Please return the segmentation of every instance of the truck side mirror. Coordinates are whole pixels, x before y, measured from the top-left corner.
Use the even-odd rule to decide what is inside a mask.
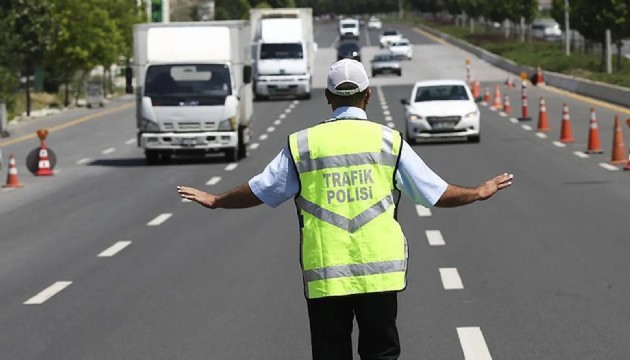
[[[243,68],[243,83],[246,84],[250,84],[252,80],[252,69],[251,65],[245,65]]]

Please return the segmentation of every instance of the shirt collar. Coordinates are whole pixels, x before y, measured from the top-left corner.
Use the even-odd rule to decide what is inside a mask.
[[[331,115],[331,120],[352,119],[367,120],[367,116],[366,112],[362,109],[357,107],[347,106],[337,108]]]

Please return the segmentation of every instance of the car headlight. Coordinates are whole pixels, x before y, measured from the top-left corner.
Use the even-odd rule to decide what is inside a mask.
[[[143,119],[140,124],[140,130],[146,132],[159,132],[160,130],[159,125],[155,122],[145,119]]]
[[[469,119],[475,117],[479,115],[479,112],[478,111],[475,111],[468,113],[464,115],[465,120],[466,119]]]
[[[412,121],[420,121],[425,119],[422,116],[414,114],[413,114],[409,116],[409,120]]]
[[[234,116],[228,119],[224,120],[222,120],[219,124],[218,130],[221,131],[232,131],[236,129],[237,121],[236,117]]]

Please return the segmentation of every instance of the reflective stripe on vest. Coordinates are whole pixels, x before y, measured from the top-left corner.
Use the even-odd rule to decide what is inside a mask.
[[[402,290],[406,285],[407,245],[400,226],[394,218],[399,192],[394,188],[393,181],[403,137],[391,128],[361,120],[339,120],[319,125],[326,128],[311,128],[292,134],[289,139],[291,156],[300,177],[301,191],[295,201],[301,218],[302,264],[306,296],[312,298],[374,292]],[[363,136],[364,141],[343,143],[335,130],[347,131],[346,136]],[[381,137],[378,143],[375,136]]]

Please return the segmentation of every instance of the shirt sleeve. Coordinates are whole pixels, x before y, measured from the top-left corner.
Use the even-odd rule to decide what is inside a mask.
[[[426,207],[432,207],[440,198],[449,184],[445,181],[426,165],[424,161],[420,158],[404,139],[398,169],[396,173],[396,187],[412,199],[415,203],[420,204]]]
[[[299,180],[295,169],[290,158],[290,152],[287,146],[267,165],[263,172],[250,179],[248,183],[254,194],[265,204],[273,208],[294,197],[299,192]]]

